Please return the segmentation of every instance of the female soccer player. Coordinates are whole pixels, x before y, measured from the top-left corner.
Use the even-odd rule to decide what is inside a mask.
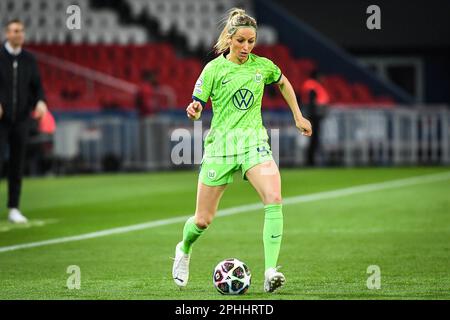
[[[265,215],[263,235],[265,262],[265,274],[264,291],[272,292],[283,285],[285,281],[284,275],[278,271],[277,264],[283,232],[283,222],[280,173],[272,157],[272,153],[269,145],[267,132],[262,123],[261,112],[261,103],[265,85],[276,83],[293,114],[296,126],[304,136],[311,136],[312,130],[310,122],[303,117],[298,105],[293,87],[277,66],[270,60],[251,53],[255,45],[257,34],[257,22],[241,9],[231,9],[226,24],[215,46],[216,52],[220,55],[205,66],[194,88],[192,101],[186,109],[188,118],[198,120],[209,97],[212,102],[213,117],[210,131],[204,142],[204,155],[199,176],[195,216],[188,219],[183,229],[183,240],[177,244],[172,272],[174,281],[178,286],[183,287],[187,285],[189,274],[189,262],[193,244],[208,227],[212,221],[227,184],[231,183],[234,171],[241,170],[243,178],[249,181],[258,193],[264,205]]]

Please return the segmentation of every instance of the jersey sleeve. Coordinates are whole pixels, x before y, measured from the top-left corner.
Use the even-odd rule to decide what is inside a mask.
[[[282,73],[279,67],[269,59],[266,59],[267,63],[266,62],[267,75],[265,78],[265,84],[268,85],[279,82],[281,78],[282,74]]]
[[[212,64],[207,64],[202,71],[194,87],[192,96],[193,100],[199,101],[204,107],[207,102],[209,98],[212,91],[214,77]]]

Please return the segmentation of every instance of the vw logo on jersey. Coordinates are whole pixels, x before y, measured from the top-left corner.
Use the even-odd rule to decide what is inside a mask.
[[[240,110],[246,110],[250,108],[253,104],[254,100],[254,96],[252,92],[250,90],[246,89],[238,89],[233,96],[233,103],[236,108]]]

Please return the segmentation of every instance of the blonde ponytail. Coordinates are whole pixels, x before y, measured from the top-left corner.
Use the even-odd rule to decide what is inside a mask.
[[[257,24],[255,19],[246,14],[245,10],[238,8],[234,8],[229,11],[227,20],[223,29],[214,47],[216,53],[220,54],[226,51],[230,47],[229,41],[239,27],[252,27],[257,29]]]

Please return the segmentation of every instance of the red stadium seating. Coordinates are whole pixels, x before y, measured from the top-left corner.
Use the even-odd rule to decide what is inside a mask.
[[[371,93],[369,88],[364,84],[360,83],[356,83],[351,86],[353,93],[354,99],[360,103],[365,103],[370,104],[374,102],[376,102],[375,101]]]
[[[106,45],[102,44],[94,45],[56,45],[52,44],[38,45],[28,45],[30,49],[100,72],[128,82],[139,88],[144,81],[145,72],[153,73],[159,85],[169,88],[175,93],[175,106],[170,106],[183,108],[190,100],[193,87],[202,69],[201,61],[194,58],[178,58],[172,46],[166,43],[152,43],[141,45]],[[97,109],[103,106],[114,106],[125,109],[131,109],[135,107],[135,96],[125,91],[92,81],[88,77],[76,75],[68,69],[64,70],[51,65],[44,60],[39,60],[43,80],[50,105],[54,108],[78,110],[79,109]],[[302,94],[302,85],[318,67],[314,60],[306,58],[293,58],[287,46],[280,44],[275,45],[260,45],[255,50],[256,54],[269,58],[279,65],[283,72],[290,81],[298,95]],[[394,101],[389,97],[374,97],[367,85],[360,83],[350,84],[342,75],[324,75],[323,80],[323,85],[329,94],[331,103],[364,104],[382,104],[387,106],[392,105]],[[287,107],[280,93],[274,95],[264,94],[264,106],[270,109]],[[168,106],[170,99],[158,99],[159,103],[156,110],[165,110]]]

